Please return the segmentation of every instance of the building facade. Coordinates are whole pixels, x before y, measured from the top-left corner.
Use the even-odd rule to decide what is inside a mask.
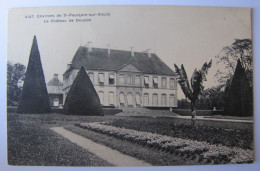
[[[58,77],[58,74],[54,74],[53,78],[47,83],[47,89],[49,97],[50,103],[51,106],[54,107],[61,107],[63,104],[63,82],[60,81]]]
[[[157,55],[149,52],[134,52],[133,49],[130,51],[115,50],[109,49],[94,48],[84,46],[80,46],[73,59],[71,64],[68,64],[67,69],[63,75],[63,83],[64,81],[63,90],[65,99],[68,92],[81,66],[84,66],[89,77],[92,82],[97,93],[100,99],[100,101],[103,107],[120,108],[124,109],[131,108],[173,108],[177,107],[177,78],[175,74],[165,63],[161,61]]]

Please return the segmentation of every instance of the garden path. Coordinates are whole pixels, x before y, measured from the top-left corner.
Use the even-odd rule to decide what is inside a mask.
[[[61,135],[72,142],[80,146],[85,149],[94,154],[100,158],[105,160],[110,163],[116,166],[151,166],[150,164],[143,161],[127,155],[121,153],[108,147],[94,142],[89,139],[73,133],[67,130],[62,127],[53,127],[52,130]]]

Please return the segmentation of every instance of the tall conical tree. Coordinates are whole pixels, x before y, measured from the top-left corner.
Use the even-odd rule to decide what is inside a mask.
[[[253,114],[253,91],[249,83],[249,81],[245,72],[245,71],[242,66],[240,60],[239,61],[238,59],[237,64],[231,84],[229,88],[225,93],[228,93],[225,108],[224,110],[226,115],[237,116],[252,116]]]
[[[25,77],[21,96],[18,108],[18,113],[49,113],[50,111],[50,104],[47,90],[43,71],[40,57],[40,53],[38,48],[36,36],[34,36],[34,37],[29,58],[29,60]]]
[[[103,110],[97,93],[93,85],[84,68],[85,67],[81,67],[81,68],[70,89],[67,95],[64,106],[64,111],[66,114],[79,115],[96,115],[103,116]]]

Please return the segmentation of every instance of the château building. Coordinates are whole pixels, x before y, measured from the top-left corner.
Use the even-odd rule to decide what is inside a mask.
[[[63,82],[59,80],[58,75],[59,74],[54,74],[53,78],[47,83],[47,89],[49,97],[50,103],[51,106],[54,107],[59,107],[63,105]]]
[[[145,52],[134,52],[133,48],[129,51],[100,48],[92,48],[90,43],[88,46],[80,46],[70,64],[68,64],[67,69],[63,75],[63,84],[64,100],[81,66],[84,66],[89,77],[93,84],[95,89],[98,94],[101,103],[103,107],[120,108],[124,109],[129,108],[140,108],[144,107],[149,108],[173,108],[177,107],[177,77],[173,71],[155,54],[150,52],[149,50]]]

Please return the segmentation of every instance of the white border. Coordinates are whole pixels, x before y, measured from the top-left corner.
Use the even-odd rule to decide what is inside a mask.
[[[0,0],[0,66],[1,70],[0,91],[1,96],[0,99],[0,147],[0,170],[16,170],[20,169],[33,171],[37,169],[38,171],[45,170],[86,170],[84,169],[93,170],[120,170],[124,169],[129,171],[133,169],[138,170],[166,170],[170,169],[172,170],[177,169],[181,171],[192,170],[203,171],[209,170],[213,171],[226,170],[236,171],[245,170],[258,170],[260,167],[260,138],[259,134],[260,126],[260,118],[259,114],[260,108],[258,104],[260,92],[259,88],[260,60],[259,58],[260,54],[259,43],[260,33],[256,31],[260,29],[260,1],[254,0],[182,0],[126,0],[122,1],[118,0],[101,0],[97,1],[91,0],[67,0],[69,1],[51,0],[38,1],[32,0],[8,0],[10,1]],[[8,8],[31,7],[65,6],[85,6],[87,5],[171,5],[194,6],[216,6],[239,7],[249,7],[253,8],[253,43],[254,47],[255,83],[255,88],[254,92],[255,98],[255,121],[256,159],[254,164],[242,165],[221,165],[199,166],[183,166],[161,167],[137,167],[133,168],[123,167],[110,167],[105,168],[97,167],[44,167],[8,166],[7,163],[7,141],[6,104],[6,78],[7,34],[8,29],[7,28]]]

